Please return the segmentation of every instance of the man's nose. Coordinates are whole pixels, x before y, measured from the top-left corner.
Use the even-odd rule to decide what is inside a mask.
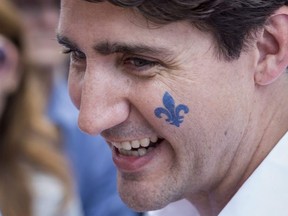
[[[79,117],[78,121],[80,129],[89,134],[94,135],[98,134],[105,130],[113,127],[123,122],[128,118],[129,114],[129,104],[125,92],[125,85],[121,82],[121,78],[118,77],[109,72],[102,70],[102,72],[96,71],[95,72],[95,68],[89,70],[87,67],[83,81],[82,86],[81,98],[80,107]]]

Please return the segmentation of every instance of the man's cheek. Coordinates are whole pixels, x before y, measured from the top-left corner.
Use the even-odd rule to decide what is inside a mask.
[[[155,116],[160,119],[164,118],[166,122],[177,127],[181,127],[179,126],[183,123],[185,115],[189,113],[189,107],[183,104],[178,104],[175,100],[172,95],[167,92],[165,92],[162,99],[163,106],[159,107],[157,107],[154,111]]]

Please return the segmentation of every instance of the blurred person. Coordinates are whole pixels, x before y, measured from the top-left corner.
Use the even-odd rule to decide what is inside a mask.
[[[0,0],[0,145],[0,211],[3,216],[17,216],[21,215],[30,216],[82,216],[79,204],[75,198],[68,166],[60,150],[58,133],[55,127],[49,122],[45,116],[45,109],[46,103],[42,89],[42,83],[41,74],[31,69],[25,58],[22,39],[23,33],[22,23],[17,15],[18,11],[7,0]]]
[[[48,109],[47,111],[49,116],[60,128],[65,150],[74,173],[84,214],[87,216],[134,216],[138,214],[127,207],[122,201],[117,193],[116,176],[116,169],[110,157],[110,149],[105,145],[103,145],[104,140],[99,136],[90,136],[80,131],[77,122],[78,111],[73,105],[68,95],[67,86],[68,59],[63,56],[55,38],[55,31],[59,15],[59,7],[60,1],[54,0],[12,0],[20,10],[25,26],[25,36],[24,45],[27,51],[26,54],[33,63],[34,67],[38,68],[45,75],[47,82],[46,88],[49,99]]]

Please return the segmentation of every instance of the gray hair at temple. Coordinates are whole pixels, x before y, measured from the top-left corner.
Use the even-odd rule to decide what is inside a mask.
[[[217,41],[217,48],[221,57],[223,57],[227,60],[237,59],[242,51],[249,45],[249,41],[253,38],[254,33],[259,29],[264,26],[269,16],[273,14],[273,12],[282,6],[288,5],[288,0],[167,0],[107,0],[114,5],[127,8],[132,8],[143,15],[148,20],[157,24],[166,24],[178,21],[186,21],[190,22],[199,29],[203,31],[211,32]],[[90,2],[104,2],[105,0],[84,0]]]

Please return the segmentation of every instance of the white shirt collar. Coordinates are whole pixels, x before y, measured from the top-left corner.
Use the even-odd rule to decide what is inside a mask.
[[[278,216],[288,216],[288,131],[259,166],[245,182],[242,186],[218,216],[269,216],[273,215]]]

